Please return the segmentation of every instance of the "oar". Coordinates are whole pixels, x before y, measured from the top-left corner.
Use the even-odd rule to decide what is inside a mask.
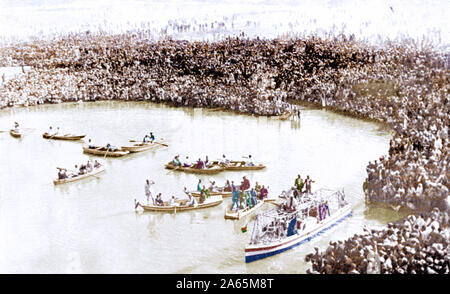
[[[108,154],[109,150],[109,148],[107,148],[107,150],[104,156],[104,160],[105,159],[107,154]]]
[[[152,142],[154,143],[162,145],[168,147],[168,145],[163,143],[157,142]]]

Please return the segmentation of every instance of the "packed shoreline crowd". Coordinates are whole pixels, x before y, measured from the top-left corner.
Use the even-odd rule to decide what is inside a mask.
[[[84,33],[71,35],[50,41],[37,41],[0,48],[0,66],[31,66],[30,70],[17,77],[3,83],[0,89],[0,107],[83,100],[88,101],[113,99],[124,100],[144,100],[167,103],[178,106],[221,108],[241,113],[272,116],[299,110],[296,101],[305,101],[350,114],[387,123],[395,132],[390,144],[389,154],[367,165],[368,176],[363,188],[370,203],[385,203],[394,208],[406,207],[425,218],[430,216],[436,207],[443,216],[438,218],[441,230],[448,233],[449,193],[448,171],[449,161],[449,56],[408,40],[376,47],[342,36],[331,39],[322,39],[312,36],[299,39],[275,39],[271,40],[231,37],[215,42],[190,42],[167,39],[154,42],[137,32],[127,34],[113,35]],[[317,272],[325,272],[326,265],[320,260],[326,254],[341,252],[337,260],[343,261],[348,255],[337,247],[329,247],[326,252],[307,257]],[[380,232],[377,243],[388,237],[389,227]],[[442,235],[448,243],[449,234]],[[444,262],[449,269],[448,257]]]

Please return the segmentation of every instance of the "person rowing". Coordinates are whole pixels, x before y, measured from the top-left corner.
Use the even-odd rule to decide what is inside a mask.
[[[53,136],[56,134],[55,130],[51,127],[53,126],[50,126],[48,131],[47,132],[48,135]]]
[[[65,169],[59,169],[58,174],[58,179],[64,179],[68,178],[68,176]]]
[[[189,207],[193,207],[197,206],[197,202],[195,198],[196,197],[194,197],[190,194],[188,194],[188,201],[186,202],[186,206]]]
[[[150,141],[150,137],[146,134],[143,139],[143,143],[146,143]]]
[[[201,159],[202,158],[199,158],[196,164],[196,168],[199,169],[203,169],[205,168],[205,164],[204,163]]]
[[[230,183],[229,180],[227,180],[223,188],[223,191],[226,192],[232,192],[232,188]]]
[[[168,203],[168,206],[174,206],[179,207],[180,205],[177,201],[176,203],[176,199],[174,195],[172,195],[172,196]]]
[[[172,165],[177,166],[181,166],[181,162],[179,160],[179,155],[176,155],[172,161]]]
[[[91,160],[88,160],[86,166],[87,172],[89,172],[87,173],[92,172],[93,168],[93,166],[90,161]]]
[[[161,193],[160,193],[156,196],[155,205],[158,206],[164,206],[164,203],[162,199]]]
[[[192,165],[190,161],[188,156],[186,156],[185,161],[183,164],[184,167],[191,167]]]
[[[255,164],[254,165],[252,157],[253,156],[249,155],[246,162],[245,161],[245,166],[254,166]]]
[[[208,157],[207,154],[204,162],[205,168],[210,168],[208,167],[212,166],[212,162],[210,162]]]
[[[155,139],[155,137],[151,131],[149,136],[148,136],[152,143],[153,143],[153,142]]]
[[[20,131],[19,123],[17,122],[15,122],[14,125],[14,132],[19,133]]]
[[[226,158],[225,154],[223,154],[222,159],[220,161],[220,165],[224,165],[228,166],[230,164],[230,160]]]
[[[94,163],[94,168],[98,168],[102,166],[101,165],[96,159]]]

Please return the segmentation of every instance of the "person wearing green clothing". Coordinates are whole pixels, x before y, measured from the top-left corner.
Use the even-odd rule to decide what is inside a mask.
[[[210,193],[208,189],[203,185],[203,188],[201,190],[202,194],[203,192],[207,198],[210,197]]]
[[[200,178],[197,186],[197,191],[200,192],[202,190],[201,185],[201,180]]]
[[[295,180],[295,185],[298,191],[301,193],[304,185],[304,183],[300,175],[300,173],[297,178]]]
[[[250,193],[249,192],[245,192],[246,196],[246,203],[247,207],[251,208],[253,205],[252,206],[252,201],[250,195]]]

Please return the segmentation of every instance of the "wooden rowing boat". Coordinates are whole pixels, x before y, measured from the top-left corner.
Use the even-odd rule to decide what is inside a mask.
[[[165,165],[166,170],[167,169],[180,171],[189,173],[206,174],[213,174],[221,172],[225,170],[225,169],[221,167],[216,165],[212,165],[212,166],[208,168],[200,169],[193,167],[174,166],[170,161],[169,163]]]
[[[86,153],[90,154],[103,156],[118,157],[123,156],[130,153],[128,151],[120,149],[114,151],[108,150],[106,149],[108,148],[101,146],[103,147],[88,148],[90,147],[83,146],[83,152]]]
[[[82,179],[92,176],[93,176],[104,171],[105,171],[104,165],[94,169],[93,170],[92,172],[76,176],[77,177],[70,177],[63,179],[57,179],[53,181],[54,185],[67,183],[76,181]]]
[[[144,142],[138,143],[136,143],[130,146],[121,146],[121,149],[129,152],[132,153],[145,151],[158,148],[164,146],[168,146],[160,141],[156,141],[152,143],[151,142],[143,143]]]
[[[223,198],[219,195],[220,196],[214,196],[208,197],[202,204],[198,203],[197,206],[185,206],[188,199],[178,200],[175,201],[181,205],[179,206],[168,206],[168,202],[164,202],[164,206],[149,205],[145,205],[139,204],[144,210],[145,211],[170,212],[168,213],[192,210],[207,208],[219,205],[223,202]]]
[[[87,135],[75,135],[71,134],[59,135],[51,135],[46,132],[41,136],[46,139],[64,140],[79,140],[85,137]]]
[[[232,192],[223,192],[217,191],[219,192],[209,192],[210,196],[214,196],[221,195],[223,197],[230,197],[232,196]],[[190,192],[191,195],[195,197],[200,197],[200,192],[196,191],[192,192]]]
[[[286,120],[290,118],[291,114],[292,113],[288,112],[281,115],[277,116],[274,117],[280,120]]]
[[[224,216],[225,219],[232,219],[236,220],[241,219],[241,218],[254,212],[260,208],[264,203],[274,201],[274,199],[266,199],[262,200],[258,200],[258,202],[255,206],[251,207],[247,207],[243,209],[240,209],[236,211],[231,210],[232,204],[231,204],[226,208]]]
[[[20,131],[16,131],[13,129],[10,130],[10,135],[16,138],[18,138],[22,137],[22,133],[21,135]]]
[[[212,161],[215,166],[216,164],[228,171],[235,171],[254,170],[260,170],[265,168],[266,166],[262,164],[256,164],[252,166],[247,166],[245,161],[230,161],[230,164],[228,165],[218,165],[220,164],[216,161]]]

